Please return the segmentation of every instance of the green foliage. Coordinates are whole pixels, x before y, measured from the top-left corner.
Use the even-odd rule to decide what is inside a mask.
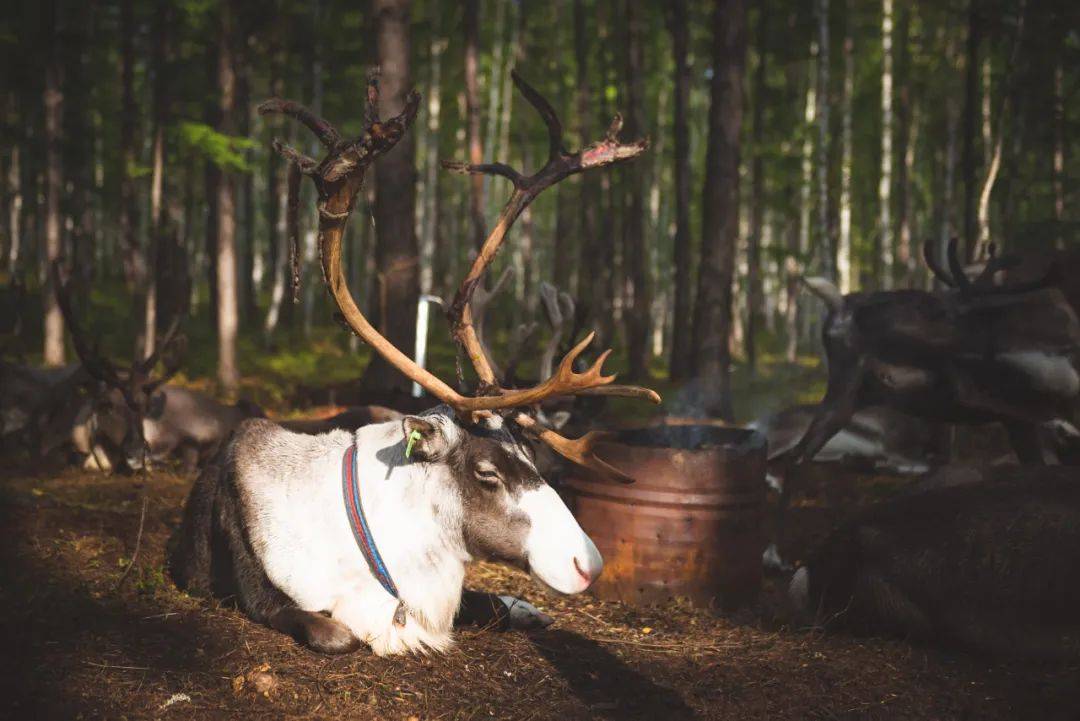
[[[252,167],[244,152],[258,146],[255,140],[240,136],[231,136],[217,131],[205,123],[190,121],[182,121],[179,126],[179,135],[182,148],[196,152],[223,170],[229,170],[246,173],[251,171]]]

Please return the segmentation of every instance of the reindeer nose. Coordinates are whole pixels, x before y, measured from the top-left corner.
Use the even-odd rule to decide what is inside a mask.
[[[592,583],[598,575],[598,571],[591,568],[588,570],[584,570],[589,566],[588,562],[582,563],[576,555],[573,559],[573,564],[576,571],[581,578],[587,585],[591,585]]]

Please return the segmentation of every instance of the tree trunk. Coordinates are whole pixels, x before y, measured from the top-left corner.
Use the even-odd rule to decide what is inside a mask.
[[[124,252],[125,278],[130,290],[139,291],[145,278],[145,259],[140,250],[137,237],[138,225],[138,209],[133,174],[137,161],[137,110],[134,93],[134,76],[135,66],[134,44],[135,28],[133,0],[121,0],[120,6],[121,60],[121,113],[120,160],[122,164],[120,174],[120,197],[119,220]]]
[[[43,29],[47,50],[43,99],[45,120],[45,200],[46,204],[44,261],[50,264],[60,259],[62,251],[60,198],[62,193],[61,132],[63,101],[61,77],[59,13],[56,0],[47,0],[44,16],[45,25]],[[45,273],[46,282],[43,291],[44,319],[44,334],[43,359],[46,366],[59,366],[65,362],[64,325],[51,280],[51,273]]]
[[[432,23],[429,47],[430,78],[427,96],[427,141],[425,149],[425,172],[422,232],[420,246],[420,293],[433,293],[435,273],[434,269],[439,223],[439,135],[441,119],[442,55],[449,41],[440,32],[440,18],[441,8],[436,5],[431,7]]]
[[[321,283],[321,271],[317,266],[317,224],[311,220],[303,234],[303,256],[302,261],[303,331],[305,338],[310,336],[314,321],[314,309],[316,298],[322,296]],[[310,76],[312,87],[312,100],[310,108],[318,116],[322,116],[324,99],[324,80],[322,48],[319,42],[311,44]],[[315,0],[312,4],[312,32],[318,38],[323,30],[323,0]],[[316,138],[310,138],[309,154],[319,158],[324,150]],[[308,184],[304,184],[304,193],[314,194],[314,189]]]
[[[837,264],[839,287],[842,293],[847,294],[854,290],[853,275],[851,226],[852,214],[852,190],[853,144],[852,128],[854,77],[853,42],[851,31],[852,20],[850,16],[851,9],[849,4],[846,15],[844,46],[844,79],[843,83],[842,120],[841,182],[839,208],[839,237],[837,257]]]
[[[581,175],[579,212],[578,216],[579,254],[579,267],[591,271],[579,273],[577,302],[586,322],[596,328],[599,323],[605,285],[603,280],[606,264],[596,264],[598,242],[597,233],[597,210],[599,202],[599,179],[594,172]],[[592,90],[588,68],[589,52],[593,45],[593,39],[588,32],[587,23],[588,14],[583,0],[574,0],[574,47],[576,75],[577,134],[579,147],[584,147],[592,141],[592,114],[596,111],[592,106]]]
[[[223,389],[230,395],[236,392],[239,381],[236,353],[236,340],[238,324],[237,261],[236,252],[236,205],[234,172],[222,170],[217,190],[218,201],[216,262],[218,295],[217,312],[218,347],[218,379]],[[234,38],[235,28],[234,9],[230,0],[222,4],[218,40],[218,83],[220,118],[218,132],[230,135],[234,134],[236,109],[236,76]]]
[[[269,305],[264,323],[264,340],[269,342],[276,331],[282,316],[283,304],[287,302],[291,305],[291,297],[286,302],[286,272],[289,254],[289,242],[286,230],[286,215],[287,193],[282,177],[283,165],[275,151],[268,154],[266,207],[268,211],[268,232],[272,274]],[[276,26],[271,32],[269,52],[270,80],[270,94],[275,97],[284,97],[284,84],[281,71],[282,53]],[[276,116],[268,116],[268,124],[271,131],[282,128],[281,120]]]
[[[968,17],[967,52],[965,67],[964,113],[962,126],[963,144],[961,161],[964,187],[963,208],[963,240],[966,258],[970,261],[974,256],[977,240],[975,197],[976,193],[975,124],[976,123],[979,67],[978,58],[978,50],[981,38],[981,24],[979,16],[979,0],[969,0]]]
[[[671,352],[669,375],[672,380],[681,380],[690,375],[693,363],[692,355],[693,289],[691,245],[690,198],[691,167],[690,162],[690,132],[688,118],[691,75],[688,60],[689,33],[687,0],[673,0],[668,18],[672,39],[674,66],[674,123],[673,128],[674,154],[675,226],[673,243],[674,285],[673,293],[674,299]],[[755,109],[760,103],[755,102]]]
[[[914,120],[913,110],[912,83],[910,68],[909,30],[913,8],[906,7],[901,9],[894,46],[896,57],[895,75],[900,88],[896,98],[896,156],[899,161],[896,170],[896,245],[895,266],[893,276],[901,288],[909,288],[915,268],[910,225],[911,191],[911,168],[909,161]]]
[[[732,289],[736,243],[739,226],[739,161],[743,103],[743,81],[746,47],[746,13],[743,0],[716,0],[713,18],[713,70],[709,116],[709,131],[703,199],[702,245],[694,328],[696,373],[711,391],[716,389],[716,396],[708,398],[706,410],[730,419],[732,415],[730,387],[730,354],[729,341],[732,312]]]
[[[151,265],[147,278],[144,319],[144,351],[148,355],[154,351],[160,311],[158,300],[159,287],[164,288],[167,281],[162,275],[167,264],[162,261],[171,255],[166,237],[164,200],[165,186],[165,130],[169,122],[170,52],[170,30],[174,20],[171,1],[159,0],[155,10],[152,55],[153,85],[152,98],[152,128],[149,250],[148,255]]]
[[[67,179],[65,225],[70,228],[65,256],[69,258],[73,273],[83,287],[89,286],[94,269],[94,231],[93,214],[94,166],[93,151],[95,138],[93,116],[89,109],[91,88],[88,78],[88,39],[94,36],[94,16],[96,8],[94,3],[79,3],[67,10],[70,24],[66,34],[64,69],[65,104],[64,123],[65,150],[62,162]]]
[[[629,380],[640,381],[647,377],[649,358],[649,331],[651,311],[651,291],[644,228],[643,174],[644,164],[631,164],[623,168],[623,176],[627,184],[626,206],[623,237],[624,245],[623,258],[630,296],[626,313],[627,339],[629,359]],[[627,137],[640,137],[643,133],[642,115],[644,102],[643,83],[644,68],[641,21],[642,9],[635,0],[626,0],[625,6],[626,37],[624,62],[627,92],[625,108],[626,117],[625,130]]]
[[[8,195],[8,215],[9,245],[6,258],[7,271],[12,277],[17,274],[22,242],[22,225],[21,227],[23,199],[20,156],[20,149],[18,145],[13,145],[11,149],[10,162],[7,171]]]
[[[203,227],[204,240],[203,253],[208,283],[209,317],[213,319],[216,332],[218,313],[218,293],[219,287],[217,273],[219,210],[219,189],[222,174],[218,166],[207,157],[204,161],[204,195],[206,206]],[[208,87],[217,87],[219,82],[219,44],[216,39],[207,41],[205,61]],[[211,127],[218,127],[220,123],[220,99],[208,92],[204,106],[204,122]],[[196,277],[201,274],[203,267],[196,254]]]
[[[755,68],[752,113],[754,154],[751,163],[751,214],[747,246],[747,320],[745,338],[746,359],[751,374],[755,374],[757,369],[757,355],[758,333],[763,324],[764,304],[762,253],[765,203],[764,136],[764,112],[767,74],[768,13],[761,9],[758,14],[757,37],[757,64]]]
[[[1062,250],[1065,246],[1063,222],[1065,217],[1065,199],[1064,180],[1065,158],[1065,131],[1066,123],[1064,97],[1064,45],[1062,32],[1056,49],[1057,53],[1054,69],[1053,101],[1054,99],[1053,115],[1052,183],[1054,197],[1055,247]]]
[[[878,192],[879,208],[879,222],[878,235],[879,251],[877,255],[880,271],[879,279],[881,287],[888,289],[893,287],[893,239],[891,213],[892,191],[893,123],[893,0],[883,0],[882,27],[882,85],[881,106],[882,122],[880,172]]]
[[[255,318],[258,312],[256,300],[257,296],[257,288],[254,277],[257,238],[256,233],[254,193],[254,174],[246,171],[239,180],[242,209],[242,242],[238,243],[238,289],[240,297],[239,311],[241,319],[246,323]],[[251,70],[247,58],[246,44],[241,42],[242,49],[236,54],[237,76],[237,108],[238,134],[242,137],[251,137]],[[245,151],[245,156],[250,159],[251,151]]]
[[[414,134],[408,132],[392,150],[376,162],[375,173],[376,262],[379,281],[379,310],[375,317],[381,332],[402,352],[412,355],[415,339],[415,317],[419,291],[417,238],[415,234],[414,211],[415,201]],[[411,87],[409,60],[409,0],[374,0],[378,64],[382,69],[379,106],[380,116],[386,118],[401,112],[405,98]],[[378,355],[374,355],[361,383],[368,389],[409,391],[411,383]]]
[[[829,25],[829,0],[818,0],[819,56],[817,66],[817,94],[816,121],[818,132],[817,155],[816,153],[818,206],[819,250],[822,271],[826,277],[835,280],[835,251],[829,219],[829,149],[830,103],[829,92],[830,48]]]
[[[465,0],[464,13],[465,55],[464,59],[467,143],[470,163],[479,164],[484,162],[481,135],[481,123],[479,103],[478,68],[479,16],[479,0]],[[470,176],[470,192],[469,205],[474,245],[478,250],[482,245],[486,235],[486,225],[483,212],[484,205],[483,200],[484,176],[478,174]]]

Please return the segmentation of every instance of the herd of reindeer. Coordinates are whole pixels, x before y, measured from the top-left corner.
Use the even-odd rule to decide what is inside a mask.
[[[548,161],[530,176],[504,164],[443,163],[452,172],[497,175],[512,183],[512,194],[447,311],[452,337],[475,372],[476,382],[449,384],[415,362],[372,327],[352,298],[343,268],[342,235],[368,167],[410,130],[420,99],[411,93],[399,114],[381,121],[377,80],[369,80],[365,131],[358,139],[343,139],[331,125],[296,103],[275,99],[262,104],[259,112],[286,114],[309,128],[327,150],[321,161],[275,141],[275,149],[289,161],[291,204],[295,207],[303,175],[316,187],[320,257],[325,285],[348,328],[428,395],[351,407],[329,418],[272,422],[250,401],[228,405],[168,381],[182,366],[185,342],[175,320],[150,356],[120,367],[104,357],[79,322],[61,266],[51,267],[58,302],[80,363],[44,369],[0,362],[0,442],[40,459],[77,457],[87,469],[134,471],[171,460],[199,473],[169,550],[169,569],[181,589],[233,599],[243,612],[321,652],[341,653],[366,644],[379,654],[446,647],[454,623],[498,621],[509,628],[544,625],[551,620],[523,600],[462,590],[465,562],[477,557],[520,565],[557,592],[581,593],[602,570],[600,554],[544,477],[556,478],[566,461],[616,483],[635,481],[596,455],[594,445],[609,434],[589,424],[605,395],[661,402],[649,388],[620,385],[602,371],[608,350],[589,364],[582,360],[594,334],[581,335],[572,297],[544,284],[540,304],[551,328],[535,382],[518,378],[517,366],[536,334],[536,322],[514,331],[509,360],[500,369],[483,337],[484,312],[508,276],[485,289],[484,277],[518,216],[543,190],[574,174],[630,160],[646,152],[647,141],[620,142],[618,115],[604,138],[574,153],[563,147],[561,122],[548,102],[515,73],[514,82],[548,127]],[[821,327],[829,380],[821,404],[788,408],[752,423],[769,441],[768,484],[777,491],[775,529],[782,545],[785,512],[806,462],[855,462],[913,476],[909,489],[850,518],[792,570],[771,546],[765,560],[790,577],[789,595],[802,622],[1002,652],[1058,657],[1080,655],[1080,479],[1072,469],[1080,460],[1080,247],[1020,257],[989,252],[978,265],[964,264],[954,239],[941,254],[928,242],[922,255],[939,288],[843,293],[822,277],[803,280],[827,308]],[[341,504],[343,476],[359,479],[356,492],[393,581],[387,584],[359,547],[346,513],[327,513]],[[1002,427],[1009,446],[985,440],[967,467],[956,463],[951,424]],[[577,440],[560,435],[564,425],[580,434]]]

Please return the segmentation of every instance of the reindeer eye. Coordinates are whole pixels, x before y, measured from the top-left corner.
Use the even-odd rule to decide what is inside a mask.
[[[476,478],[483,486],[493,489],[498,487],[503,479],[495,467],[488,464],[481,464],[475,468],[474,473]]]

